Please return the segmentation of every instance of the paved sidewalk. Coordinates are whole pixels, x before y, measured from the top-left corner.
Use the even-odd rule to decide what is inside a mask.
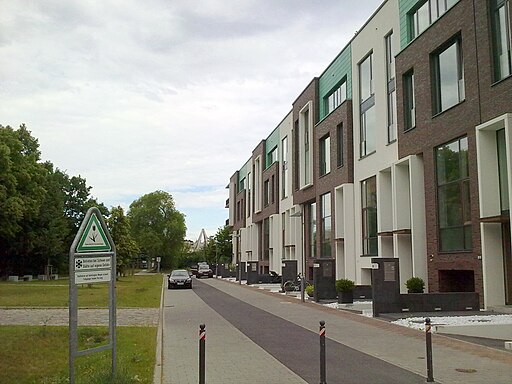
[[[278,361],[263,349],[254,343],[246,336],[207,305],[191,290],[174,290],[166,292],[163,311],[163,353],[162,376],[154,383],[177,384],[196,384],[198,380],[198,345],[199,321],[206,323],[206,368],[208,384],[245,383],[257,384],[286,383],[303,384],[307,383]],[[204,279],[203,281],[213,281],[213,279]]]
[[[60,326],[67,326],[69,318],[69,310],[66,308],[8,308],[0,308],[0,325],[37,325]],[[117,310],[117,326],[157,326],[159,319],[159,308],[121,308]],[[108,309],[79,309],[78,320],[79,325],[96,326],[108,325],[109,317]]]
[[[379,320],[328,308],[314,303],[302,303],[297,299],[227,282],[223,280],[209,279],[202,281],[247,303],[287,320],[312,331],[317,331],[319,319],[326,321],[327,337],[364,353],[421,375],[426,376],[425,348],[424,333]],[[482,346],[434,334],[433,345],[434,377],[438,383],[451,383],[478,384],[483,383],[510,384],[512,375],[512,354]]]

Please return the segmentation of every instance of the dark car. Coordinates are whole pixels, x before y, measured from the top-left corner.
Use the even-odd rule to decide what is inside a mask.
[[[213,277],[213,272],[211,268],[210,268],[208,264],[200,264],[198,265],[197,278],[206,277]]]
[[[189,269],[191,274],[194,276],[197,276],[198,266],[197,264],[192,264],[194,265],[191,265]]]
[[[168,289],[179,288],[192,288],[192,279],[188,271],[183,269],[184,270],[176,270],[172,271],[170,275],[168,275]]]

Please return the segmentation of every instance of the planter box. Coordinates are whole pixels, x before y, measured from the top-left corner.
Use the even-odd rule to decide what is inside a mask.
[[[342,304],[349,303],[353,303],[353,297],[354,299],[353,291],[349,291],[351,292],[338,292],[338,303],[344,303]]]

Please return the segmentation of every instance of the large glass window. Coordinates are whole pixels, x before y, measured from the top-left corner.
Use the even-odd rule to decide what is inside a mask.
[[[403,80],[404,102],[404,119],[405,125],[404,130],[406,131],[415,127],[415,106],[414,77],[414,73],[412,70],[403,75]]]
[[[321,253],[320,258],[332,258],[332,246],[331,244],[332,234],[331,227],[332,229],[331,216],[331,193],[328,193],[321,196]]]
[[[346,100],[346,79],[344,79],[340,85],[325,99],[326,107],[327,114],[332,112],[334,110]]]
[[[435,115],[457,104],[465,99],[463,65],[460,39],[457,39],[441,51],[432,55],[433,73],[433,111]]]
[[[363,256],[373,256],[378,254],[377,219],[377,199],[376,178],[375,176],[361,182],[362,202],[362,226],[363,248]]]
[[[304,156],[304,176],[305,184],[309,184],[311,182],[310,167],[310,154],[309,147],[310,145],[309,140],[310,136],[309,125],[309,109],[303,112],[303,134]]]
[[[437,187],[438,191],[438,211],[440,250],[448,252],[451,251],[472,250],[470,192],[468,162],[468,141],[466,136],[462,138],[436,148]]]
[[[328,135],[320,139],[319,146],[319,150],[320,154],[319,158],[320,166],[320,176],[326,175],[326,174],[330,173],[330,136]]]
[[[388,127],[388,144],[396,140],[396,123],[397,119],[396,114],[396,98],[395,75],[395,65],[393,41],[393,34],[392,32],[385,37],[386,55],[387,89],[387,105]]]
[[[457,0],[427,0],[420,4],[413,12],[409,14],[409,20],[410,30],[409,37],[411,40],[419,35],[440,17],[455,4],[459,1]]]
[[[494,80],[498,81],[512,74],[511,34],[510,11],[510,0],[491,0],[492,32],[493,53],[494,75]]]

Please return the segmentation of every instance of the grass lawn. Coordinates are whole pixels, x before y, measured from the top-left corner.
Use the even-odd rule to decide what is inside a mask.
[[[36,326],[32,327],[20,326],[0,326],[0,383],[34,384],[38,383],[49,384],[62,384],[67,382],[69,372],[68,347],[68,327]],[[156,338],[157,329],[153,327],[117,327],[117,363],[119,378],[118,383],[152,383],[155,360]],[[97,384],[110,383],[109,376],[111,365],[111,351],[103,351],[76,359],[75,379],[77,384]],[[81,350],[107,344],[108,329],[104,327],[79,327],[79,342]],[[106,380],[100,376],[107,376]]]
[[[0,306],[29,307],[68,307],[69,285],[69,280],[53,280],[51,281],[13,282],[0,282]],[[117,307],[159,308],[160,303],[161,289],[163,280],[162,275],[139,275],[120,278],[116,283]],[[100,283],[89,286],[78,286],[78,307],[108,307],[108,284]]]

